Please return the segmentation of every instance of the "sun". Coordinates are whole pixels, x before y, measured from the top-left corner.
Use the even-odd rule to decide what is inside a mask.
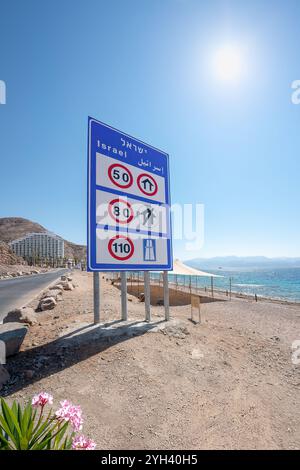
[[[217,78],[224,81],[234,81],[238,80],[241,76],[243,67],[243,63],[241,51],[238,47],[230,45],[224,45],[218,49],[215,53],[214,58],[214,72]]]

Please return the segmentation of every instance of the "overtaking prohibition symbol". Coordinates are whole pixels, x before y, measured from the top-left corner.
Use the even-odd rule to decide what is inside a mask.
[[[109,240],[108,246],[108,250],[111,256],[116,259],[122,261],[127,260],[132,257],[132,256],[134,252],[134,245],[131,239],[128,237],[120,235],[117,235]]]
[[[123,165],[118,163],[109,166],[108,171],[108,176],[112,183],[119,187],[124,189],[128,188],[132,185],[133,181],[133,177],[129,169]]]
[[[108,207],[108,211],[110,216],[118,223],[123,224],[127,224],[131,222],[134,216],[134,213],[131,204],[127,201],[123,199],[119,198],[117,198],[110,201]]]
[[[158,189],[158,186],[156,181],[151,175],[144,173],[143,173],[138,176],[137,180],[137,184],[139,188],[142,193],[148,196],[153,196],[157,193]]]

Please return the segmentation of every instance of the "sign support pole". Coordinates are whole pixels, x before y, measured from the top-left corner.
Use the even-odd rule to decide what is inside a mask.
[[[144,285],[145,305],[145,321],[150,323],[151,319],[150,300],[150,275],[149,271],[145,271],[144,274]]]
[[[122,271],[121,274],[121,308],[122,320],[127,321],[128,317],[127,310],[127,275],[125,271]]]
[[[168,271],[163,271],[163,280],[164,298],[165,316],[165,321],[169,321],[170,317],[169,308],[169,294],[168,275]]]
[[[93,286],[94,306],[94,324],[99,324],[100,322],[100,279],[99,272],[94,272],[93,275]]]

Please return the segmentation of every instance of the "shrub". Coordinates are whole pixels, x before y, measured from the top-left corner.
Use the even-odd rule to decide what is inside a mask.
[[[1,397],[0,424],[0,450],[94,450],[96,445],[92,440],[82,435],[78,434],[82,429],[83,421],[81,408],[72,404],[66,400],[60,402],[60,407],[55,413],[51,409],[46,413],[46,405],[53,405],[53,397],[45,392],[34,396],[31,402],[23,408],[15,400],[11,406]]]

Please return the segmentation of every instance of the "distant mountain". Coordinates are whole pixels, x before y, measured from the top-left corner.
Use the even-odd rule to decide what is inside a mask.
[[[11,241],[17,239],[26,235],[33,232],[39,233],[44,232],[48,230],[39,224],[23,218],[17,217],[8,217],[4,218],[0,218],[0,240],[6,244]],[[68,241],[64,239],[65,245],[65,257],[73,259],[75,258],[80,259],[86,259],[86,247],[83,245],[78,245]],[[2,242],[3,250],[4,252],[4,245]]]
[[[201,258],[192,259],[187,261],[186,260],[186,264],[196,268],[211,269],[215,270],[220,268],[225,270],[236,269],[244,269],[251,268],[264,269],[262,268],[300,267],[300,257],[294,258],[276,257],[278,258],[270,258],[262,256],[239,257],[237,256],[227,256],[225,257]]]

